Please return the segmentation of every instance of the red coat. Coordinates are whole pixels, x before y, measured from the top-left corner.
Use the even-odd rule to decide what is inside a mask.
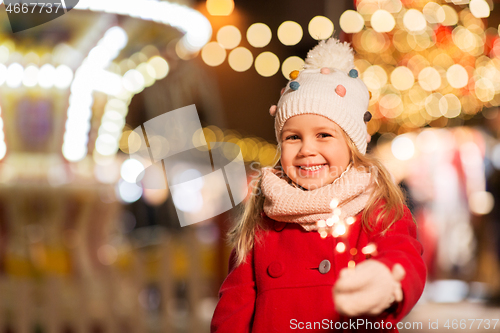
[[[368,234],[361,226],[361,213],[356,216],[356,221],[350,226],[344,236],[336,238],[329,236],[323,239],[318,232],[307,232],[299,224],[279,222],[272,220],[263,214],[264,222],[270,227],[270,231],[259,231],[263,237],[263,243],[257,243],[247,257],[245,263],[234,268],[234,250],[231,255],[228,275],[220,289],[218,302],[211,324],[211,333],[278,332],[295,332],[303,330],[309,332],[329,332],[333,331],[356,332],[375,332],[380,325],[385,328],[392,326],[393,330],[387,329],[383,332],[397,332],[396,325],[412,308],[421,296],[426,280],[426,268],[421,257],[422,249],[421,245],[416,239],[416,226],[408,209],[405,206],[405,215],[382,236],[379,228]],[[378,252],[371,257],[380,261],[391,269],[395,263],[400,263],[407,273],[402,281],[403,300],[376,317],[347,318],[339,315],[335,310],[332,291],[340,270],[346,267],[351,259],[358,263],[367,260],[361,249],[370,243],[375,243]],[[339,253],[334,249],[340,240],[347,245],[345,252]]]

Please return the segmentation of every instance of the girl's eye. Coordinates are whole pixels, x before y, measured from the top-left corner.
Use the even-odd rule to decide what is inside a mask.
[[[284,140],[297,140],[299,137],[296,135],[291,135],[285,138],[287,139]]]
[[[332,137],[332,135],[327,133],[320,133],[319,136],[321,138]]]

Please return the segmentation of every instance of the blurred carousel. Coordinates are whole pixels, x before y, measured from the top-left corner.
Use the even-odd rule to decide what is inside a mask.
[[[146,97],[149,111],[127,117],[138,123],[175,108],[202,100],[206,110],[210,110],[217,102],[205,88],[206,78],[182,60],[192,58],[211,37],[211,23],[186,1],[117,1],[81,0],[68,14],[40,26],[13,34],[4,15],[0,43],[0,104],[1,108],[0,157],[0,331],[6,332],[120,332],[170,331],[179,306],[163,304],[159,313],[170,306],[170,312],[153,324],[147,322],[145,312],[151,308],[158,309],[158,293],[166,299],[177,290],[170,279],[171,270],[182,276],[190,264],[180,254],[176,263],[171,262],[172,255],[166,241],[167,235],[161,230],[155,233],[156,245],[140,253],[132,251],[133,245],[124,236],[136,223],[123,210],[123,204],[137,200],[143,194],[128,190],[121,168],[127,152],[127,134],[132,128],[125,122],[133,96],[151,87]],[[165,202],[167,189],[145,194],[152,202]],[[11,24],[21,28],[27,22],[11,20]],[[196,320],[185,328],[196,332]],[[148,288],[155,276],[155,288]]]

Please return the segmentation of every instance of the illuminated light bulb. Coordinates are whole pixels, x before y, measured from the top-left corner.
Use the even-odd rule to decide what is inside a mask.
[[[411,159],[414,155],[415,149],[413,142],[410,138],[400,135],[393,140],[391,144],[391,150],[395,158],[399,160],[404,161]]]
[[[485,0],[471,0],[469,4],[469,7],[472,14],[473,15],[477,18],[484,18],[489,17],[490,13],[490,8],[488,4]]]
[[[54,85],[58,88],[61,89],[65,89],[69,87],[70,86],[73,79],[73,71],[67,66],[63,64],[57,67],[55,71],[55,81]]]
[[[320,237],[322,238],[326,238],[328,234],[327,232],[323,230],[324,231],[320,231]]]
[[[7,69],[6,76],[6,84],[11,88],[16,88],[20,86],[23,80],[23,75],[24,69],[20,64],[16,63],[12,63]]]
[[[316,16],[309,22],[308,29],[309,33],[311,37],[317,40],[321,40],[329,38],[333,34],[334,30],[334,25],[331,20],[326,17],[322,16]]]
[[[401,91],[407,90],[411,88],[413,85],[415,80],[414,76],[412,72],[408,67],[404,66],[400,66],[395,68],[392,72],[390,76],[391,84],[397,89]]]
[[[50,88],[54,85],[56,76],[56,71],[54,67],[50,64],[44,64],[40,69],[38,75],[38,84],[43,88]]]
[[[341,209],[339,208],[335,208],[333,212],[334,215],[336,216],[340,216],[341,214]]]
[[[38,78],[38,73],[39,71],[37,67],[33,65],[29,65],[25,70],[23,74],[23,85],[27,87],[33,87],[37,84]]]
[[[431,67],[427,67],[423,69],[419,73],[418,77],[418,81],[420,85],[424,90],[429,91],[437,90],[441,85],[441,77],[439,73],[435,68]]]
[[[145,83],[144,78],[139,71],[138,71],[134,69],[128,71],[124,75],[122,79],[122,84],[124,88],[128,91],[133,93],[137,93],[143,90],[144,89],[144,85]]]
[[[427,23],[423,14],[419,11],[415,9],[409,9],[404,15],[403,19],[403,23],[406,29],[412,32],[418,32],[422,31],[426,28],[427,24]]]
[[[267,46],[271,40],[272,36],[272,32],[270,28],[266,24],[260,23],[254,23],[248,28],[246,36],[249,44],[256,48],[261,48]]]
[[[326,224],[328,227],[332,227],[334,224],[335,223],[333,218],[329,218],[326,220]]]
[[[231,14],[234,9],[234,1],[232,0],[207,0],[206,5],[207,10],[211,16],[227,16]]]
[[[280,64],[278,57],[273,53],[267,51],[260,54],[256,57],[254,66],[256,70],[261,76],[268,77],[272,76],[278,72]]]
[[[282,44],[289,46],[295,45],[300,42],[303,36],[303,31],[301,26],[297,22],[291,21],[284,21],[278,28],[277,35]]]
[[[247,48],[243,47],[237,47],[231,51],[228,57],[228,63],[232,69],[238,72],[243,72],[247,70],[252,66],[253,62],[253,56],[251,52]]]
[[[378,9],[371,17],[371,24],[374,30],[380,33],[393,31],[392,30],[394,29],[396,23],[394,17],[387,11],[382,9]]]
[[[355,33],[359,32],[363,29],[364,25],[364,20],[361,14],[356,11],[352,10],[346,10],[341,16],[339,22],[339,24],[342,30],[346,33]]]
[[[241,41],[241,33],[238,28],[232,25],[228,25],[221,28],[219,30],[217,34],[217,41],[220,45],[226,49],[232,49],[238,46]]]
[[[336,247],[336,251],[340,253],[341,253],[345,252],[346,248],[346,245],[342,242],[338,242],[340,243],[337,243]]]
[[[293,71],[302,69],[304,64],[304,60],[299,57],[295,56],[291,56],[291,57],[286,58],[282,65],[282,73],[286,79],[289,79],[289,74]]]
[[[219,43],[215,42],[210,42],[204,46],[201,52],[201,56],[204,62],[208,65],[213,67],[221,65],[224,61],[226,57],[226,52],[225,50]]]
[[[353,217],[349,217],[346,219],[346,223],[349,225],[353,224],[355,222],[355,218]]]
[[[136,70],[140,72],[144,79],[144,83],[145,87],[148,87],[154,84],[155,80],[156,73],[154,69],[150,64],[146,63],[141,63],[137,68]]]
[[[336,198],[335,198],[331,200],[330,204],[330,208],[334,209],[337,208],[338,204],[339,204],[339,200]]]
[[[324,228],[326,225],[326,224],[325,220],[320,220],[317,222],[317,226],[320,228]]]
[[[166,77],[169,71],[169,65],[167,61],[161,57],[159,56],[155,56],[150,59],[149,58],[148,64],[151,65],[155,72],[155,78],[156,80],[160,80]]]

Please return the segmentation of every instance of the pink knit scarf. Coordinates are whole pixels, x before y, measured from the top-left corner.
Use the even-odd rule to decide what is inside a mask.
[[[335,198],[339,201],[337,207],[341,209],[340,219],[344,219],[348,217],[354,216],[364,209],[372,191],[371,183],[371,175],[369,172],[357,170],[353,167],[347,169],[344,173],[331,184],[309,191],[303,190],[290,184],[284,179],[277,176],[277,170],[270,168],[264,168],[261,187],[265,197],[264,208],[265,214],[276,221],[299,223],[302,227],[308,231],[317,230],[316,222],[320,220],[325,220],[333,216],[333,211],[330,205],[331,201]]]

